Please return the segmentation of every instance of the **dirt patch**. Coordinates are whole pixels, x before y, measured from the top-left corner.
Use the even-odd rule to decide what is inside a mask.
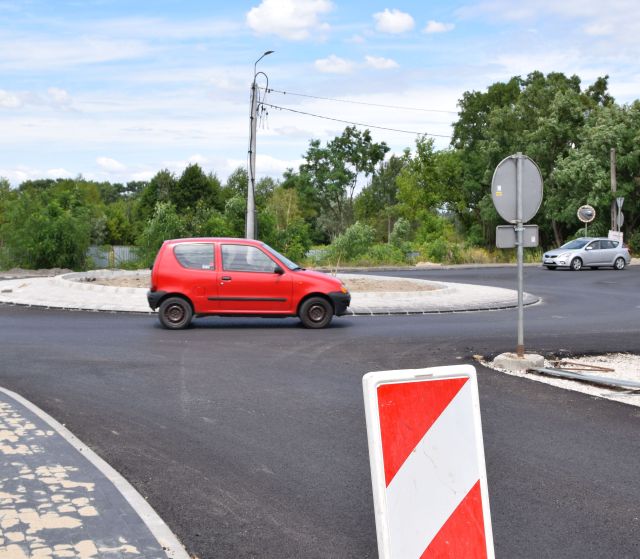
[[[420,291],[432,291],[438,289],[438,286],[427,282],[420,282],[398,278],[388,279],[357,277],[359,278],[345,278],[344,282],[351,292],[397,292]],[[148,288],[150,283],[150,274],[140,274],[135,276],[124,276],[109,278],[91,277],[84,280],[100,285],[119,287]]]

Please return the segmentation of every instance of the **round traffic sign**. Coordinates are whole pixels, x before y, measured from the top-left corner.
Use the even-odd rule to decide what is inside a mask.
[[[538,212],[542,201],[543,187],[542,176],[538,167],[532,159],[525,155],[515,154],[503,159],[495,169],[492,181],[492,199],[495,207],[501,217],[511,223],[516,223],[517,217],[517,162],[519,158],[522,165],[522,222],[526,223]]]

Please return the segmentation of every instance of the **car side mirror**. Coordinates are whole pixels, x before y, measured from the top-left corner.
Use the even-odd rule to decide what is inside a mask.
[[[593,247],[591,246],[589,246],[584,249],[586,250],[593,250]]]
[[[276,264],[273,271],[275,274],[282,275],[284,274],[284,270],[281,266],[277,265]]]

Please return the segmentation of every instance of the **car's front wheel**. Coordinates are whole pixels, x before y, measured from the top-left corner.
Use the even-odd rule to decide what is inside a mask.
[[[331,322],[333,315],[333,309],[331,303],[322,297],[312,297],[303,302],[300,308],[298,315],[304,327],[316,329],[327,327]]]
[[[614,269],[619,270],[623,270],[625,267],[626,263],[624,259],[625,258],[619,257],[615,260],[614,265]]]
[[[582,269],[583,263],[581,259],[577,257],[571,261],[570,266],[571,270],[576,271],[578,271]]]
[[[188,327],[193,317],[193,311],[189,302],[179,297],[171,297],[164,300],[159,307],[158,316],[160,322],[165,328],[172,329],[182,329]]]

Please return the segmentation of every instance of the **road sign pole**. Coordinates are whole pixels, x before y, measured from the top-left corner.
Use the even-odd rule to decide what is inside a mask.
[[[521,152],[517,152],[517,159],[516,196],[516,233],[518,280],[518,315],[517,338],[517,344],[516,353],[519,358],[524,358],[523,297],[523,250],[524,246],[523,231],[523,157]]]

